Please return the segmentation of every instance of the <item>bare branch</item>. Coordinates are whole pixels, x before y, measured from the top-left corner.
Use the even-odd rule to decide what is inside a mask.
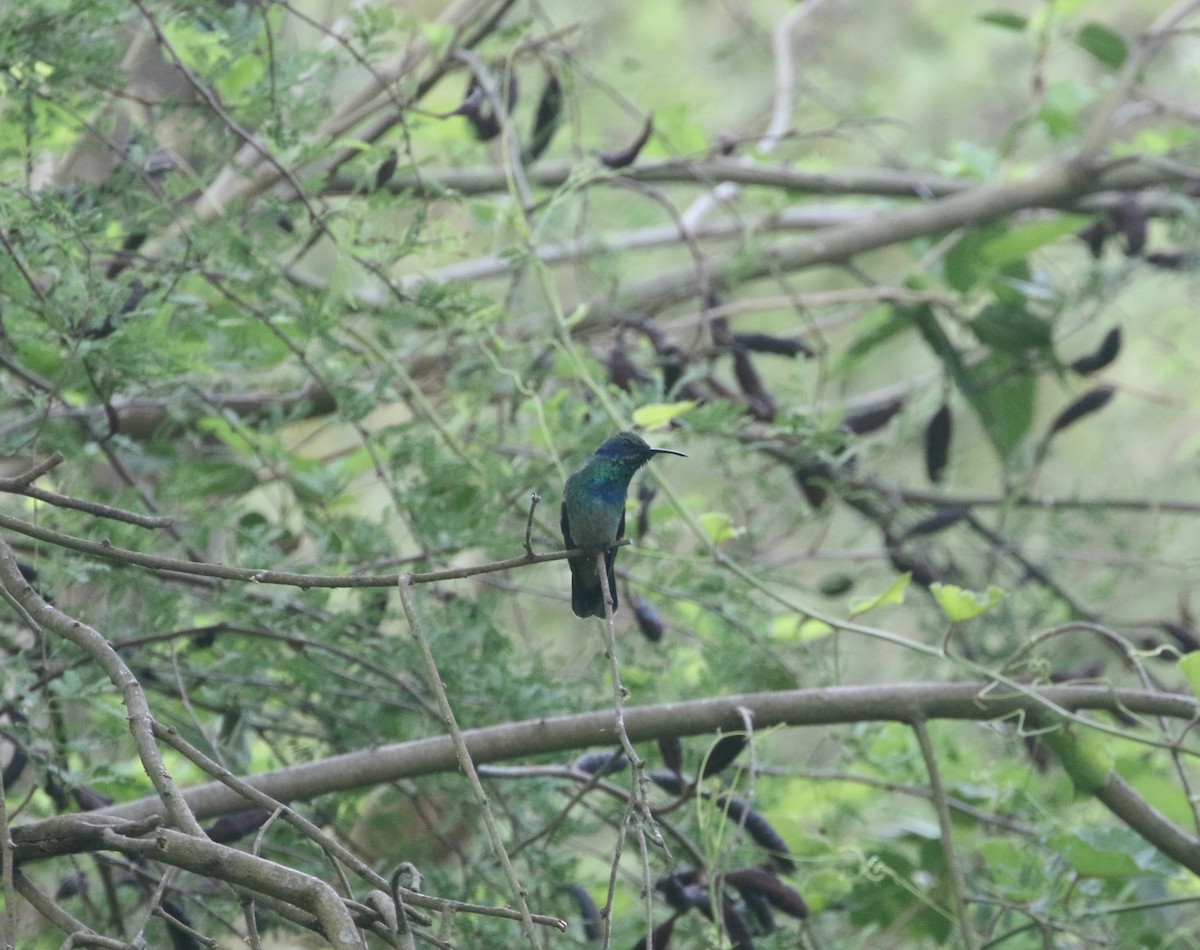
[[[1187,721],[1200,717],[1200,701],[1176,694],[1095,686],[1029,687],[1025,692],[1001,691],[981,682],[948,684],[920,683],[843,687],[743,694],[668,704],[625,707],[623,716],[631,742],[709,734],[721,728],[732,732],[743,728],[742,707],[751,711],[758,730],[780,725],[814,726],[871,721],[909,722],[915,717],[989,722],[1036,710],[1075,715],[1087,710],[1161,716]],[[458,757],[449,735],[371,748],[248,777],[244,781],[281,801],[301,800],[332,792],[458,769]],[[544,717],[463,731],[463,741],[475,765],[617,743],[615,714],[611,708],[552,718]],[[218,782],[187,789],[184,796],[199,817],[210,817],[245,807],[245,799]],[[161,813],[161,803],[153,797],[105,808],[95,813],[130,819]]]

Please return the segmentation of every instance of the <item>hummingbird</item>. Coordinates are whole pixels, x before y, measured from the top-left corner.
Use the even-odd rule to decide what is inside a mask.
[[[605,616],[602,583],[597,569],[596,555],[604,552],[612,611],[618,609],[614,574],[615,544],[624,536],[626,495],[632,476],[656,454],[669,454],[686,457],[683,453],[668,449],[652,448],[637,434],[626,431],[611,437],[601,445],[584,465],[566,480],[561,511],[561,528],[566,549],[584,548],[589,554],[568,559],[572,577],[572,608],[577,617]]]

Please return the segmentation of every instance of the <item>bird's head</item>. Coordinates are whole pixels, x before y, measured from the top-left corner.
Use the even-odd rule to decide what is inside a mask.
[[[595,452],[596,457],[605,458],[639,467],[647,462],[656,454],[670,454],[686,457],[683,453],[674,450],[650,447],[647,442],[635,433],[624,431],[606,440]]]

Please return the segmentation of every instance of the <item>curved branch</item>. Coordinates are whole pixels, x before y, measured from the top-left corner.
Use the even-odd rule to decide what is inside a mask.
[[[934,198],[969,189],[976,184],[969,180],[920,172],[867,168],[812,171],[779,164],[748,164],[736,159],[671,159],[643,162],[614,174],[596,165],[593,182],[693,183],[707,188],[726,181],[748,186],[760,186],[795,194],[842,195],[869,195],[904,198]],[[508,190],[504,167],[499,166],[422,169],[419,173],[397,174],[386,187],[394,193],[406,193],[419,198],[444,198],[448,192],[463,195],[491,194]],[[551,189],[560,187],[581,170],[576,162],[543,160],[525,171],[531,185]],[[361,177],[338,175],[324,188],[324,194],[352,194],[362,189]]]
[[[314,914],[327,940],[338,950],[359,950],[363,947],[348,909],[331,886],[319,879],[277,863],[206,839],[157,826],[156,819],[128,822],[91,813],[57,817],[12,831],[18,861],[97,850],[108,850],[137,855],[200,874],[214,876],[233,886],[268,895]]]
[[[709,260],[711,291],[727,290],[735,281],[744,282],[784,272],[847,261],[857,255],[920,237],[986,224],[1027,208],[1068,208],[1085,195],[1113,189],[1128,189],[1196,179],[1200,174],[1194,170],[1129,163],[1102,168],[1084,160],[1069,160],[1021,180],[957,190],[945,197],[914,207],[896,208],[775,245],[749,261],[734,253],[714,254]],[[585,316],[574,325],[579,332],[604,328],[629,311],[653,313],[695,297],[698,291],[692,266],[681,266],[637,283],[611,299],[606,296],[588,302]]]
[[[128,723],[143,770],[154,786],[161,807],[175,825],[192,835],[203,836],[203,832],[164,764],[152,732],[150,707],[140,683],[112,645],[95,629],[63,613],[46,602],[23,576],[11,548],[0,539],[0,592],[17,608],[26,621],[80,647],[95,663],[118,689],[127,712]]]
[[[854,686],[745,694],[675,703],[625,707],[625,729],[633,743],[674,736],[683,737],[744,728],[742,708],[750,710],[756,727],[829,725],[871,721],[911,722],[914,718],[989,721],[1053,708],[1073,712],[1088,710],[1162,716],[1183,720],[1200,718],[1200,702],[1183,696],[1140,690],[1121,690],[1100,686],[1055,686],[1005,694],[984,683],[918,683],[883,686]],[[366,749],[248,777],[247,783],[279,800],[292,801],[408,778],[457,770],[458,761],[451,737],[444,735]],[[489,726],[463,731],[462,738],[474,764],[480,764],[617,743],[614,709],[598,711]],[[210,817],[245,807],[245,798],[219,782],[212,782],[185,790],[184,797],[199,817]],[[94,813],[133,820],[161,813],[161,804],[153,797],[101,809]]]

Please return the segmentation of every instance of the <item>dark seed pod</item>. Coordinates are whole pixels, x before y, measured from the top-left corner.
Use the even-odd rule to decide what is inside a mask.
[[[1164,621],[1160,625],[1164,631],[1174,639],[1182,651],[1189,652],[1200,650],[1200,639],[1191,628],[1182,624],[1170,621]]]
[[[582,886],[578,884],[571,884],[568,890],[578,910],[583,931],[583,935],[586,940],[595,941],[601,938],[601,925],[599,909],[588,891]]]
[[[941,579],[940,575],[928,561],[909,552],[894,547],[888,549],[889,560],[895,570],[899,573],[907,573],[911,574],[912,581],[924,587],[928,587]]]
[[[160,902],[160,907],[163,912],[165,922],[175,950],[202,950],[203,946],[191,929],[192,922],[190,917],[179,903],[171,898],[163,898]]]
[[[14,747],[13,753],[9,761],[4,767],[0,777],[2,785],[7,793],[20,778],[28,763],[28,756],[24,748],[18,745]]]
[[[748,737],[743,733],[731,733],[723,736],[714,743],[703,765],[701,778],[707,778],[720,773],[736,759],[748,743]]]
[[[607,367],[610,381],[619,388],[627,392],[632,392],[636,385],[646,385],[653,381],[650,375],[643,370],[632,361],[625,346],[623,338],[619,336],[608,353]]]
[[[846,593],[854,587],[854,579],[850,574],[840,573],[828,576],[819,583],[818,590],[822,595],[832,597]]]
[[[89,889],[89,879],[86,873],[80,869],[63,876],[55,893],[55,900],[81,895],[86,895]]]
[[[438,115],[439,118],[449,118],[455,116],[464,116],[468,117],[474,114],[479,114],[484,104],[484,89],[473,74],[462,102],[452,110]]]
[[[523,158],[526,163],[534,161],[542,155],[550,144],[561,122],[563,103],[562,89],[556,74],[550,73],[538,104],[528,146]]]
[[[793,358],[798,355],[802,355],[807,358],[814,356],[814,352],[802,340],[793,337],[787,338],[760,333],[738,333],[733,336],[733,343],[748,351],[765,353]]]
[[[628,600],[631,605],[639,630],[651,643],[656,643],[661,640],[665,630],[665,626],[660,613],[652,603],[629,591]]]
[[[903,408],[905,401],[902,396],[880,406],[872,407],[848,414],[843,419],[842,426],[854,434],[862,435],[881,429]]]
[[[1068,405],[1056,418],[1050,428],[1047,438],[1063,430],[1089,415],[1101,410],[1113,397],[1115,391],[1110,387],[1101,386],[1088,391]]]
[[[752,935],[748,924],[740,909],[728,896],[722,894],[722,920],[726,934],[733,950],[753,950],[753,944]]]
[[[646,774],[649,779],[669,794],[678,796],[683,794],[687,784],[678,773],[661,770],[653,770]]]
[[[1125,252],[1127,256],[1139,256],[1145,248],[1148,226],[1148,215],[1138,193],[1129,192],[1122,195],[1119,203],[1112,213],[1114,225],[1125,237]]]
[[[1187,260],[1186,256],[1181,252],[1155,252],[1145,256],[1146,262],[1161,269],[1174,270],[1182,270]]]
[[[1096,372],[1112,363],[1118,355],[1121,347],[1121,331],[1119,327],[1115,327],[1106,334],[1099,347],[1092,353],[1076,360],[1070,364],[1072,370],[1081,375],[1087,375]]]
[[[375,177],[374,188],[378,190],[384,187],[393,176],[396,170],[398,163],[398,153],[396,149],[392,149],[377,169]]]
[[[943,404],[932,417],[926,429],[924,439],[925,463],[929,481],[936,484],[941,482],[948,460],[952,434],[952,417],[948,404]]]
[[[572,768],[591,775],[602,776],[621,772],[629,766],[629,761],[623,750],[583,753],[572,764]]]
[[[754,843],[769,853],[770,864],[782,873],[789,873],[795,870],[795,865],[788,848],[781,836],[765,818],[740,798],[730,795],[721,795],[716,800],[716,804],[723,809],[727,819],[743,828]]]
[[[607,167],[611,169],[620,169],[633,164],[653,133],[653,116],[649,115],[638,137],[629,145],[619,150],[599,153],[597,158]]]
[[[637,328],[649,339],[656,353],[663,376],[663,391],[668,394],[672,393],[680,382],[687,368],[687,357],[680,345],[663,332],[646,317],[636,323]]]
[[[724,883],[737,889],[744,899],[751,893],[764,897],[775,908],[781,912],[800,919],[806,919],[809,914],[808,906],[800,893],[782,881],[771,871],[760,868],[748,868],[727,873],[723,879]]]
[[[663,898],[672,909],[684,913],[694,909],[699,909],[707,916],[711,916],[711,909],[707,888],[698,882],[695,870],[689,869],[659,878],[655,883],[654,888]]]
[[[833,467],[828,462],[816,461],[817,462],[799,463],[793,467],[793,478],[809,505],[816,511],[824,507],[829,497],[829,490],[836,477]]]
[[[937,510],[932,514],[916,522],[903,533],[902,539],[910,538],[937,533],[950,527],[967,517],[970,513],[970,509],[965,507],[950,507]]]
[[[669,770],[677,777],[682,775],[683,755],[683,745],[680,737],[667,737],[658,739],[658,747],[664,763]]]
[[[754,891],[740,891],[740,895],[746,907],[757,926],[757,932],[761,934],[769,934],[775,931],[777,925],[775,920],[773,911],[769,901],[760,894]]]
[[[1114,234],[1116,230],[1111,220],[1104,218],[1095,221],[1076,234],[1087,245],[1093,258],[1098,260],[1102,256],[1104,243]]]
[[[261,808],[255,808],[232,813],[219,818],[204,830],[211,840],[218,843],[230,843],[258,830],[270,817],[271,811]]]
[[[80,810],[89,811],[104,808],[112,804],[111,799],[85,786],[78,786],[71,790]]]
[[[651,950],[667,950],[677,915],[673,915],[655,928],[652,932],[649,944]],[[647,950],[647,940],[643,934],[630,950]]]
[[[746,396],[748,409],[752,417],[760,421],[769,422],[773,420],[777,412],[777,403],[766,389],[748,353],[739,346],[733,349],[733,370],[741,391]]]
[[[462,103],[450,115],[462,115],[468,122],[476,139],[480,141],[489,141],[497,136],[501,130],[501,119],[494,107],[494,103],[489,102],[482,85],[476,76],[472,74]],[[518,88],[516,76],[510,73],[505,75],[506,97],[506,109],[510,114],[518,99]]]

